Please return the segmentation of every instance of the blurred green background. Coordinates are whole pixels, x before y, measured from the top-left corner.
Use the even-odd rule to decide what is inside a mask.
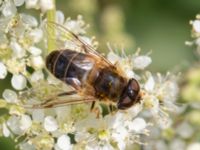
[[[152,55],[153,62],[150,68],[153,71],[159,71],[164,72],[168,70],[176,69],[180,70],[189,67],[195,59],[194,49],[185,45],[185,41],[190,40],[191,26],[189,25],[189,21],[195,18],[196,14],[200,11],[200,0],[128,0],[124,1],[116,0],[79,0],[67,1],[57,0],[57,8],[65,12],[65,15],[75,17],[79,14],[82,14],[86,22],[91,25],[90,30],[93,30],[94,34],[100,42],[100,49],[106,51],[106,42],[113,44],[118,43],[117,47],[120,48],[120,45],[123,45],[129,53],[134,52],[139,46],[142,50],[142,53],[146,53],[152,51],[151,57]]]
[[[115,0],[56,0],[57,10],[62,10],[65,14],[66,17],[76,18],[77,15],[81,14],[86,22],[90,24],[89,33],[91,35],[95,35],[100,44],[99,49],[104,52],[108,51],[106,47],[106,42],[110,42],[114,46],[118,47],[120,49],[122,45],[128,53],[133,53],[139,47],[143,50],[140,52],[144,54],[152,51],[151,55],[153,62],[149,69],[154,72],[165,72],[170,70],[175,71],[182,71],[186,69],[196,61],[198,57],[195,57],[194,47],[189,47],[185,45],[185,41],[191,40],[191,26],[189,25],[189,21],[194,19],[196,15],[200,10],[200,0],[127,0],[125,1]],[[0,138],[0,148],[6,150],[14,150],[14,143],[11,139]]]

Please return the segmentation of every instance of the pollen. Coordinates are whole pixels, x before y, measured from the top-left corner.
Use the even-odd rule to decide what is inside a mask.
[[[109,136],[109,131],[107,130],[100,130],[98,133],[98,137],[100,140],[107,139]]]

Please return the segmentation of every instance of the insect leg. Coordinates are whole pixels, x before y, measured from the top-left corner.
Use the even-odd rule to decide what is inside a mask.
[[[91,113],[94,109],[95,105],[95,101],[93,101],[91,105],[90,109]]]
[[[113,104],[109,104],[108,109],[109,113],[114,114],[116,112],[116,108]]]
[[[69,91],[67,92],[60,93],[56,96],[65,96],[77,94],[77,92],[75,91]]]

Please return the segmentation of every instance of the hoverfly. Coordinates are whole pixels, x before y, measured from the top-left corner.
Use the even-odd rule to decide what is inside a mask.
[[[48,27],[56,28],[56,31],[60,33],[60,39],[64,36],[68,38],[64,38],[69,42],[74,44],[76,48],[79,48],[79,52],[75,50],[71,49],[55,50],[48,54],[46,61],[46,66],[49,71],[57,78],[70,86],[74,89],[56,96],[66,96],[81,95],[82,98],[75,100],[64,100],[60,101],[52,100],[45,101],[43,104],[33,105],[33,108],[48,108],[55,107],[61,105],[68,105],[72,104],[92,102],[92,108],[97,100],[110,103],[110,104],[115,106],[119,109],[123,110],[128,108],[137,103],[141,101],[140,92],[140,87],[138,83],[135,78],[129,79],[122,75],[116,65],[113,64],[102,55],[97,52],[94,48],[85,42],[75,34],[68,29],[56,23],[52,22],[48,22]]]

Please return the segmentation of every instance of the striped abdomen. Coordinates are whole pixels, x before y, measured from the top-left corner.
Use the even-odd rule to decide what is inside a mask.
[[[66,82],[67,83],[72,85],[72,87],[74,83],[71,82],[80,82],[76,84],[81,84],[85,83],[88,76],[90,72],[94,65],[94,60],[89,56],[85,54],[70,50],[61,50],[59,51],[54,51],[49,54],[46,60],[46,65],[49,71],[56,77],[61,80]]]
[[[111,100],[112,101],[117,102],[119,99],[127,84],[127,80],[121,76],[115,71],[110,68],[104,64],[101,59],[94,58],[90,55],[89,54],[79,53],[75,51],[69,50],[62,50],[60,51],[54,51],[48,55],[46,62],[46,65],[49,70],[54,76],[77,89],[86,87],[85,86],[85,85],[89,85],[93,89],[92,94],[94,96],[101,99],[107,98]],[[86,91],[91,91],[88,89],[86,89]]]

